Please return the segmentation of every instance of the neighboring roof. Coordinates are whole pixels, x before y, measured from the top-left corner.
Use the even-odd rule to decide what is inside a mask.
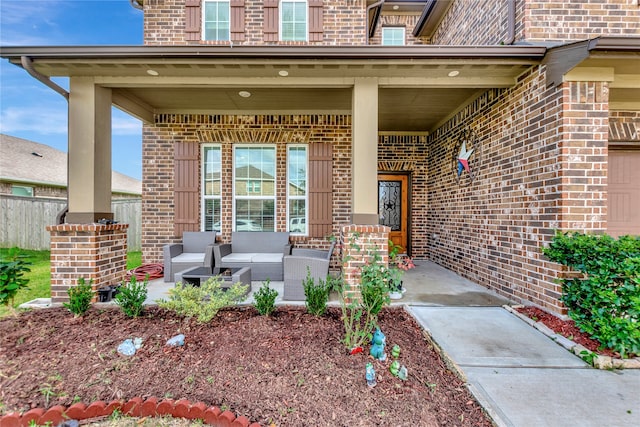
[[[50,146],[0,133],[0,180],[33,184],[47,185],[63,187],[67,187],[67,154]],[[142,186],[141,181],[118,172],[112,171],[112,192],[136,195],[141,195]]]

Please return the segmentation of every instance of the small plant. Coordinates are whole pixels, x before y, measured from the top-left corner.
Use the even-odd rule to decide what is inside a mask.
[[[24,273],[31,271],[28,267],[31,264],[23,259],[25,258],[19,254],[19,249],[15,247],[9,250],[8,257],[0,261],[0,304],[13,306],[13,301],[15,296],[20,289],[27,287],[29,279],[24,277]]]
[[[361,268],[361,291],[363,304],[368,312],[376,316],[385,305],[389,304],[390,300],[389,293],[390,289],[389,287],[393,280],[392,271],[384,265],[380,263],[380,256],[375,253],[371,260]]]
[[[181,315],[197,318],[198,322],[204,323],[208,322],[217,314],[220,309],[224,307],[238,304],[244,300],[249,286],[236,283],[227,289],[222,288],[222,279],[219,275],[210,278],[200,286],[194,286],[189,284],[177,283],[175,287],[169,290],[169,300],[162,300],[157,304],[162,308],[171,310]]]
[[[260,289],[255,292],[254,296],[255,302],[255,306],[260,315],[269,316],[275,309],[275,301],[278,294],[276,290],[269,287],[270,281],[268,278],[262,285]]]
[[[326,312],[326,308],[329,296],[329,288],[324,280],[320,279],[318,284],[316,285],[315,281],[311,276],[309,268],[307,268],[307,276],[303,281],[303,285],[305,296],[305,303],[308,312],[316,316],[321,316]]]
[[[115,299],[116,304],[121,307],[126,316],[131,317],[137,317],[141,315],[144,309],[143,304],[147,297],[147,287],[148,277],[142,282],[137,282],[135,275],[132,275],[129,284],[121,286],[119,291]]]
[[[344,286],[339,292],[339,296],[341,307],[343,324],[345,331],[345,335],[343,342],[348,350],[353,350],[364,345],[365,343],[370,341],[374,330],[377,326],[377,315],[366,309],[365,304],[354,301],[347,303],[347,297]]]
[[[90,279],[88,284],[83,277],[78,280],[78,286],[72,287],[67,290],[67,293],[69,297],[69,302],[62,305],[77,317],[84,315],[91,305],[91,301],[94,294],[92,287],[93,279]]]
[[[54,390],[52,385],[48,383],[43,383],[39,390],[39,391],[43,396],[45,400],[45,406],[49,407],[49,402],[51,398],[56,396],[56,392]]]

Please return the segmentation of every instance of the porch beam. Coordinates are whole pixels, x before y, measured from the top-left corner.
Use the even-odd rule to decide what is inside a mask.
[[[153,107],[129,93],[115,88],[112,93],[112,99],[114,106],[148,124],[154,123],[154,111]]]
[[[68,178],[68,199],[69,211],[66,217],[66,222],[76,224],[94,223],[101,219],[113,219],[111,208],[111,111],[112,97],[111,90],[97,85],[92,77],[71,77],[70,82],[69,111]]]
[[[378,80],[374,78],[357,78],[353,87],[352,139],[352,223],[362,225],[379,224],[377,200],[377,163],[378,127]]]

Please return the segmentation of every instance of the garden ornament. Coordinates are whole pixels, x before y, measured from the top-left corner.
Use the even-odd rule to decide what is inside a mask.
[[[400,368],[400,369],[397,376],[402,380],[407,380],[408,372],[406,366],[402,365]]]
[[[400,353],[400,349],[399,345],[395,344],[392,349],[391,353],[394,359],[396,359],[399,357]]]
[[[384,335],[378,327],[373,335],[371,347],[370,351],[370,355],[376,359],[382,361],[386,360],[386,354],[384,350],[386,339]]]
[[[367,385],[371,388],[375,386],[377,382],[376,383],[375,371],[373,366],[370,362],[366,364],[366,369],[365,376],[367,383]]]
[[[389,369],[392,375],[396,376],[397,377],[399,373],[400,368],[400,364],[397,360],[392,362]]]
[[[184,334],[180,334],[171,338],[167,341],[166,345],[174,347],[183,346],[185,341],[185,337]]]

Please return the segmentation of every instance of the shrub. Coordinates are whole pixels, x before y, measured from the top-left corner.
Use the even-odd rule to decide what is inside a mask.
[[[238,304],[244,300],[248,287],[237,282],[227,289],[222,288],[222,279],[219,275],[210,278],[204,283],[199,286],[194,286],[190,284],[177,283],[174,288],[169,290],[169,300],[162,300],[158,302],[159,307],[174,311],[180,315],[188,316],[197,318],[198,322],[204,323],[208,322],[224,307]]]
[[[590,235],[574,232],[563,233],[558,231],[549,246],[541,250],[551,260],[566,266],[582,274],[582,276],[561,279],[563,293],[561,300],[567,306],[569,315],[575,322],[577,327],[605,346],[618,352],[625,358],[629,353],[640,354],[640,237],[625,236],[615,239],[607,235]]]
[[[305,304],[309,313],[317,316],[321,316],[326,312],[326,308],[329,296],[328,279],[326,283],[324,280],[320,279],[318,284],[316,284],[314,279],[311,277],[309,269],[307,269],[307,276],[303,282],[303,286],[305,295]]]
[[[94,293],[92,287],[93,279],[90,279],[88,284],[83,277],[78,280],[78,286],[72,287],[67,290],[67,293],[69,297],[69,302],[62,305],[77,317],[83,315],[90,308],[92,297],[93,299]]]
[[[260,289],[255,292],[254,296],[255,302],[255,306],[260,315],[264,315],[269,316],[275,309],[275,301],[278,294],[277,290],[269,288],[270,281],[268,278],[262,285]]]
[[[389,268],[380,263],[380,256],[375,254],[372,259],[361,268],[361,289],[363,304],[370,313],[377,315],[384,305],[389,304],[390,300],[389,294],[390,290],[390,285],[394,279],[392,272]]]
[[[142,282],[137,282],[135,276],[132,276],[128,284],[123,283],[119,290],[119,291],[115,298],[116,304],[120,306],[127,317],[137,317],[141,315],[144,309],[143,304],[147,297],[147,287],[148,277]]]
[[[9,251],[8,258],[0,260],[0,303],[6,306],[10,304],[13,305],[13,300],[18,291],[22,288],[27,287],[29,280],[23,276],[25,272],[30,272],[28,266],[30,263],[24,260],[20,254],[18,248],[13,248]]]

